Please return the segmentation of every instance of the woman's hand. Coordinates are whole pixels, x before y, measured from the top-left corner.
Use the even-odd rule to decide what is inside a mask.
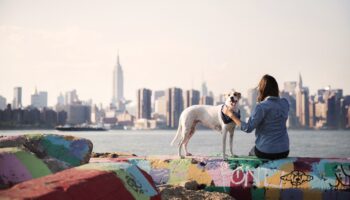
[[[222,110],[222,112],[233,120],[236,125],[240,126],[241,124],[241,122],[239,118],[237,118],[233,112],[226,107],[228,106],[224,106]]]

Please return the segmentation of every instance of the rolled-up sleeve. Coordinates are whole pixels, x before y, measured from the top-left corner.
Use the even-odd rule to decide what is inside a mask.
[[[261,107],[260,105],[257,105],[254,110],[251,116],[249,117],[248,122],[241,121],[241,130],[248,133],[252,132],[257,126],[258,125],[260,124],[264,117],[264,111]]]

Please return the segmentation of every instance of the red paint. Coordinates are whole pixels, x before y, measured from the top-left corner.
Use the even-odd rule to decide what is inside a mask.
[[[133,197],[124,186],[122,182],[113,172],[109,172],[94,170],[84,170],[70,169],[55,174],[21,183],[8,190],[0,191],[0,197],[5,196],[11,198],[22,198],[50,199],[116,199],[134,199]]]

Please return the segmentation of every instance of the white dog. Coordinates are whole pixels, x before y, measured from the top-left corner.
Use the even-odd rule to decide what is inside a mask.
[[[223,106],[226,106],[233,111],[239,115],[238,102],[241,97],[241,94],[237,92],[230,92],[227,96],[227,98],[224,105],[215,106],[205,105],[194,105],[187,108],[182,112],[180,116],[178,129],[176,135],[171,143],[172,146],[179,136],[181,136],[178,149],[178,154],[181,158],[185,158],[182,154],[182,147],[184,147],[186,157],[193,155],[187,151],[187,146],[190,139],[194,134],[197,123],[201,123],[203,125],[207,127],[222,132],[223,152],[223,158],[226,159],[226,153],[225,155],[226,147],[226,140],[227,132],[231,133],[230,134],[230,151],[232,156],[234,156],[232,148],[233,144],[233,138],[234,134],[235,124],[230,118],[222,113]]]

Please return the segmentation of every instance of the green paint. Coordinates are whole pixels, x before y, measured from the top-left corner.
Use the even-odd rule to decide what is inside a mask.
[[[337,162],[333,163],[326,163],[324,164],[325,174],[326,177],[335,177],[335,173],[337,172],[336,169],[337,171],[337,166],[342,166],[346,168],[350,168],[350,163],[340,163]]]
[[[225,187],[213,186],[209,186],[207,187],[203,190],[210,192],[216,192],[225,193],[229,194],[231,189],[229,188],[231,187]]]
[[[171,184],[177,184],[182,182],[185,180],[187,180],[188,174],[188,169],[191,163],[191,159],[175,159],[177,160],[173,160],[169,163],[170,175],[168,183]]]
[[[265,189],[263,188],[251,188],[251,191],[252,199],[257,200],[264,200],[265,198]]]
[[[29,140],[40,140],[45,136],[42,134],[28,134],[30,135],[25,135],[26,139]]]
[[[64,161],[72,165],[73,166],[77,166],[81,164],[79,159],[72,155],[70,153],[68,149],[62,145],[55,145],[50,142],[51,141],[46,140],[42,140],[41,143],[44,148],[46,151],[47,155],[48,155],[62,161]]]
[[[52,173],[49,168],[45,165],[43,161],[39,159],[32,154],[31,153],[19,150],[13,154],[18,158],[31,174],[32,176],[32,178],[36,178],[48,175]]]
[[[247,157],[241,156],[243,157],[235,158],[229,158],[228,161],[227,161],[230,167],[230,169],[234,170],[235,169],[238,167],[240,167],[244,170],[253,169],[258,167],[265,162],[266,162],[266,160],[255,157],[249,156],[245,156]]]

